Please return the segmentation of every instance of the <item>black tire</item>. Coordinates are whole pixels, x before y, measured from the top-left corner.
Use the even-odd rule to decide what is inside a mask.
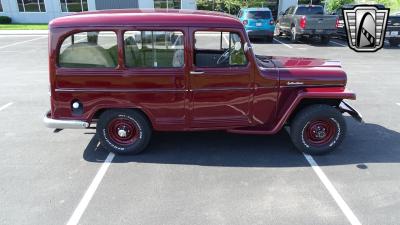
[[[320,38],[322,44],[326,45],[329,44],[331,37],[328,35],[322,35]]]
[[[101,144],[106,150],[119,154],[137,154],[145,150],[149,143],[152,133],[152,129],[150,124],[146,117],[139,111],[127,109],[122,109],[120,110],[109,110],[101,114],[96,129],[97,135]],[[122,136],[119,134],[120,130],[123,130]],[[127,137],[123,137],[124,133]]]
[[[396,40],[389,40],[389,46],[392,47],[397,47],[400,43],[400,41]]]
[[[296,43],[298,42],[300,37],[299,36],[297,33],[296,28],[297,27],[293,26],[290,31],[290,39],[292,43]]]
[[[268,43],[272,43],[273,41],[273,36],[267,36],[265,39],[266,42]]]
[[[303,109],[296,115],[291,124],[290,131],[290,135],[293,143],[297,149],[307,154],[320,155],[331,152],[342,143],[347,129],[345,120],[341,113],[334,107],[327,105],[312,105]],[[317,129],[317,132],[314,130]]]

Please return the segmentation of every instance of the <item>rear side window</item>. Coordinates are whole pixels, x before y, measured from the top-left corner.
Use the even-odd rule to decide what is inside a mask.
[[[250,19],[270,19],[271,17],[271,12],[269,11],[249,11],[247,14],[247,18]]]
[[[178,31],[127,31],[124,35],[124,47],[125,63],[127,67],[133,68],[138,67],[153,68],[157,67],[166,68],[179,68],[184,66],[184,37],[182,32]]]
[[[308,7],[298,7],[297,12],[296,10],[296,15],[323,15],[324,13],[323,7],[319,6],[310,6]]]
[[[117,37],[114,32],[102,31],[95,31],[93,32],[83,32],[74,34],[66,38],[62,44],[60,49],[59,60],[58,66],[68,68],[115,68],[118,64],[118,56]]]

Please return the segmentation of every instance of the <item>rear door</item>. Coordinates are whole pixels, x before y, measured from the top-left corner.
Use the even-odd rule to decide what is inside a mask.
[[[250,124],[249,117],[249,108],[250,97],[252,93],[251,83],[253,66],[244,52],[243,47],[246,39],[243,35],[243,31],[232,29],[211,29],[209,30],[192,28],[190,32],[192,39],[192,58],[190,77],[190,92],[191,116],[190,123],[192,128],[209,128],[246,126]],[[235,44],[240,45],[240,49],[236,51],[234,48]]]

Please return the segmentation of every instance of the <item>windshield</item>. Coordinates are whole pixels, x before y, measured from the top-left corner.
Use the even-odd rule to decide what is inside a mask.
[[[247,18],[250,19],[270,19],[271,17],[271,12],[269,11],[249,11],[247,14]]]
[[[307,7],[298,7],[297,12],[296,10],[296,15],[323,15],[324,13],[324,11],[322,7],[320,6],[311,6]]]

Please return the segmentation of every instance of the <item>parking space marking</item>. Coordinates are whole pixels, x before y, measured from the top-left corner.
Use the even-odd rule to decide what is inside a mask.
[[[283,42],[278,40],[279,39],[274,38],[274,40],[281,44],[282,44],[289,48],[293,48],[293,47]]]
[[[10,102],[5,105],[0,107],[0,111],[4,110],[5,109],[13,104],[13,102]]]
[[[400,106],[400,103],[395,103],[399,106]]]
[[[67,225],[77,225],[79,222],[89,203],[94,195],[94,194],[102,180],[115,156],[115,154],[111,153],[109,153],[106,159],[103,163],[89,187],[85,193],[83,197],[67,223]]]
[[[339,42],[334,41],[330,40],[330,42],[343,47],[346,47],[347,45],[339,43]]]
[[[347,218],[352,225],[361,225],[360,221],[358,219],[354,214],[350,208],[343,199],[334,187],[333,185],[311,155],[303,154],[306,159],[313,169],[330,194]]]
[[[24,41],[18,42],[11,44],[3,46],[0,46],[0,49],[2,49],[13,46],[26,43],[29,42],[31,42],[37,40],[42,39],[46,37],[47,39],[47,36],[43,37],[40,37]]]

